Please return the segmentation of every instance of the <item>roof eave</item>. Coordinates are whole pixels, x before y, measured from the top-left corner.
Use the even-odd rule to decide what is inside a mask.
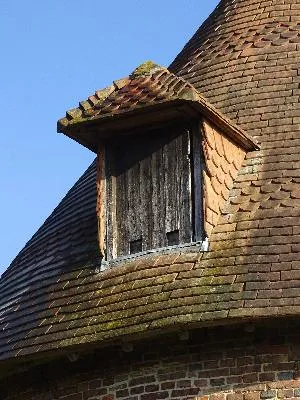
[[[247,151],[254,151],[260,149],[259,145],[242,129],[236,125],[223,114],[220,112],[203,98],[201,97],[196,101],[192,103],[200,113],[207,118],[217,126],[231,139],[238,144]]]
[[[64,134],[97,154],[99,142],[110,137],[117,135],[125,135],[142,128],[150,127],[154,124],[172,123],[180,119],[192,118],[196,116],[197,110],[191,109],[187,100],[177,98],[160,101],[154,104],[139,106],[124,112],[110,114],[98,115],[94,117],[86,118],[79,121],[69,121],[68,124],[63,124],[58,120],[57,131]]]
[[[66,135],[97,154],[99,143],[101,140],[117,135],[129,134],[134,130],[143,128],[152,124],[169,123],[181,119],[186,120],[200,117],[201,116],[205,117],[217,126],[229,137],[236,143],[248,151],[258,150],[259,146],[240,128],[235,125],[221,113],[200,96],[196,99],[191,99],[179,98],[164,100],[154,104],[139,106],[124,112],[100,115],[79,120],[72,120],[65,124],[60,120],[57,127],[58,132]]]

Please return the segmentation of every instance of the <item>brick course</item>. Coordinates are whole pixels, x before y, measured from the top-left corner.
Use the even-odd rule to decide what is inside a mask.
[[[245,325],[211,328],[191,331],[187,341],[180,341],[176,333],[155,340],[136,343],[132,352],[124,353],[119,345],[109,349],[96,350],[92,353],[81,353],[77,362],[70,363],[63,359],[44,365],[30,369],[18,376],[8,377],[0,382],[1,400],[155,400],[159,399],[198,400],[232,400],[295,399],[300,398],[300,356],[299,345],[300,323],[292,320],[283,320],[275,323],[268,321],[259,325]]]

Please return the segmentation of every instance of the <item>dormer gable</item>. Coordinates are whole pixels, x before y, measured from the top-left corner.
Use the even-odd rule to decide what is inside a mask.
[[[68,111],[65,118],[58,121],[58,130],[72,138],[91,150],[97,153],[98,163],[97,189],[98,195],[97,207],[100,254],[107,260],[117,259],[139,253],[178,246],[194,246],[203,242],[216,224],[222,207],[247,151],[256,149],[257,145],[240,129],[219,112],[189,83],[173,74],[163,67],[148,61],[137,68],[129,77],[116,81],[109,87],[99,91],[85,101],[81,102],[78,108]]]

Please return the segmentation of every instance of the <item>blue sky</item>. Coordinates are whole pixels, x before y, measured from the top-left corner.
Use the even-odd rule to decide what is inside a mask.
[[[91,0],[87,2],[76,0],[55,0],[49,1],[27,0],[1,0],[0,43],[1,48],[0,79],[1,94],[0,101],[1,124],[0,141],[0,179],[1,185],[0,208],[0,274],[4,271],[12,260],[35,232],[94,158],[93,154],[76,143],[56,132],[56,121],[70,108],[96,90],[106,86],[114,80],[127,75],[137,66],[146,60],[150,59],[162,65],[168,65],[199,26],[217,4],[218,0],[154,0],[150,2],[142,0]]]

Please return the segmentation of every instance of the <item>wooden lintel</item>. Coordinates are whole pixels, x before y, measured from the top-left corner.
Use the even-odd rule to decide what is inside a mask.
[[[105,159],[105,148],[103,144],[99,146],[97,158],[97,206],[98,228],[98,237],[100,253],[102,257],[105,257],[106,251],[106,190],[106,182]]]

